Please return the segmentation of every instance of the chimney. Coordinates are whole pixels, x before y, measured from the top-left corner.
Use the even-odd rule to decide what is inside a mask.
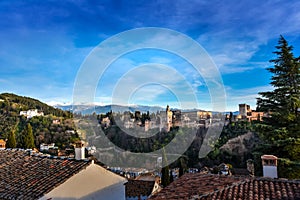
[[[76,160],[80,160],[85,159],[85,150],[84,143],[83,141],[79,141],[75,143],[75,158]]]
[[[272,155],[263,155],[262,157],[261,155],[263,170],[263,177],[278,178],[277,171],[277,160],[278,158],[276,156]]]

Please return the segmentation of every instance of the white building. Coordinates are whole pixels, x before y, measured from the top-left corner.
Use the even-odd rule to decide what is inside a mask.
[[[22,115],[26,117],[27,117],[27,119],[31,118],[35,116],[42,116],[45,114],[42,112],[40,112],[36,109],[31,109],[33,110],[21,111],[20,112],[20,116],[22,116]]]
[[[40,151],[49,151],[50,148],[54,148],[55,147],[55,143],[47,144],[43,143],[41,144],[40,145]]]

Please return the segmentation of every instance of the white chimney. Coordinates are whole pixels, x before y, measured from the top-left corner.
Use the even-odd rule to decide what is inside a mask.
[[[272,155],[263,155],[262,157],[261,155],[263,170],[263,176],[266,177],[274,178],[278,178],[277,171],[277,160],[278,158],[276,156]]]
[[[83,141],[79,141],[75,143],[75,158],[76,160],[80,160],[85,159],[85,150],[84,143]]]

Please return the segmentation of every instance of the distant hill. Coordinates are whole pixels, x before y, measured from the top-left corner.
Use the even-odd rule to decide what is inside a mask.
[[[55,143],[59,146],[65,146],[70,144],[70,142],[79,139],[77,134],[75,128],[72,118],[72,113],[68,111],[64,111],[58,108],[55,108],[30,97],[24,97],[9,93],[2,93],[0,96],[0,138],[7,139],[9,134],[13,131],[15,133],[17,142],[17,146],[22,148],[22,137],[24,129],[28,123],[31,125],[34,136],[35,144],[38,147],[40,143]],[[37,116],[30,118],[20,115],[20,111],[34,110],[35,109],[44,113],[44,116]]]
[[[0,96],[1,107],[0,108],[4,109],[5,107],[6,111],[8,109],[11,114],[16,114],[18,115],[20,111],[25,111],[31,109],[37,109],[42,112],[46,115],[51,114],[55,116],[62,117],[67,115],[68,113],[58,108],[55,108],[46,104],[41,102],[38,100],[28,97],[20,96],[10,93],[2,93]]]

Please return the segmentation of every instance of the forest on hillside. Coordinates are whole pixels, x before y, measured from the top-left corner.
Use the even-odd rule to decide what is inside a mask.
[[[39,148],[40,143],[55,143],[58,147],[63,148],[70,145],[73,142],[79,139],[75,126],[72,119],[72,113],[54,108],[35,99],[29,98],[7,93],[0,94],[0,136],[6,140],[14,138],[15,142],[12,143],[8,142],[8,147],[28,148],[35,147]],[[20,115],[20,111],[34,110],[35,109],[44,113],[44,116],[35,116],[31,118],[27,118],[26,116]],[[31,142],[27,142],[27,137],[33,138],[33,144],[28,144]]]

